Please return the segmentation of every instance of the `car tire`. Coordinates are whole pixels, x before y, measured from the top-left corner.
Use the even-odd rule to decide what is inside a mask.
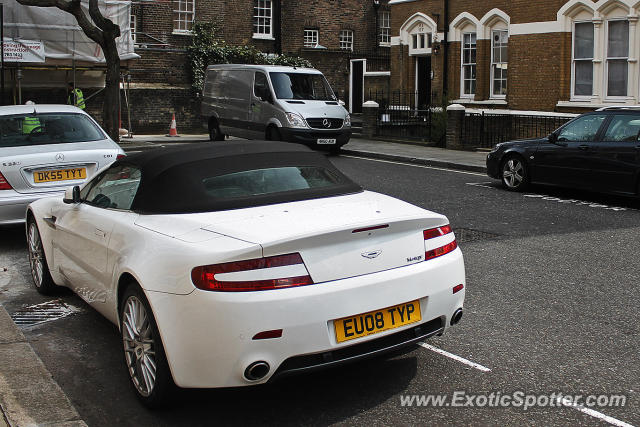
[[[37,291],[41,294],[46,295],[52,295],[61,289],[55,284],[50,273],[39,230],[35,220],[31,216],[27,223],[27,238],[30,267],[32,278]]]
[[[272,126],[267,129],[266,139],[270,141],[281,141],[282,139],[280,132],[275,126]]]
[[[171,375],[163,345],[151,308],[142,290],[136,283],[132,283],[125,290],[122,297],[120,307],[120,326],[125,364],[133,388],[140,401],[149,408],[157,408],[167,403],[176,388]]]
[[[212,119],[209,124],[209,137],[211,141],[220,141],[224,140],[224,134],[221,133],[219,126],[216,120]]]
[[[529,185],[529,178],[528,167],[522,157],[517,155],[508,155],[501,164],[500,172],[502,184],[504,188],[510,191],[522,191]]]

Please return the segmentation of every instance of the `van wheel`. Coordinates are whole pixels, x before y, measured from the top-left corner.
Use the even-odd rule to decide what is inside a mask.
[[[272,141],[280,141],[282,140],[281,135],[278,129],[277,128],[272,126],[267,129],[266,139]]]
[[[221,132],[219,128],[219,126],[216,120],[211,120],[209,124],[209,136],[211,141],[220,141],[224,140],[224,136]]]

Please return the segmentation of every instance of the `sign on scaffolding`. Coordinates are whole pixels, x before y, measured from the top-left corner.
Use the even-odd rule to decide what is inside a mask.
[[[10,41],[4,40],[4,62],[19,62],[38,63],[45,62],[45,53],[44,44],[42,41],[24,40],[12,40]]]

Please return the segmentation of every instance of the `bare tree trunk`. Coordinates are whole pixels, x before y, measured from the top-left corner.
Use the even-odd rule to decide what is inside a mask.
[[[120,92],[119,88],[120,76],[120,63],[119,56],[114,38],[110,37],[106,37],[106,42],[103,48],[106,61],[105,92],[102,116],[103,124],[107,133],[116,142],[120,140],[119,135],[119,130],[120,126],[119,119],[119,100]]]

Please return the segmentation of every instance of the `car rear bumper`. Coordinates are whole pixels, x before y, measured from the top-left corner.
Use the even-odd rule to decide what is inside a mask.
[[[227,293],[196,290],[187,296],[155,292],[147,292],[162,338],[174,380],[178,386],[192,388],[206,388],[243,386],[267,382],[273,377],[304,370],[320,368],[394,350],[447,329],[453,313],[463,306],[465,291],[452,293],[453,286],[466,283],[462,253],[458,250],[432,260],[367,275],[295,288],[259,292]],[[337,343],[333,320],[386,308],[416,300],[420,301],[421,321],[341,343]],[[268,362],[269,373],[258,381],[249,381],[244,376],[245,368],[257,361]],[[281,338],[253,340],[258,332],[282,329]]]
[[[317,148],[329,148],[342,146],[348,143],[352,133],[351,128],[322,130],[308,129],[298,129],[284,128],[285,127],[279,129],[284,141],[300,143]],[[336,144],[318,144],[318,139],[336,139]]]
[[[22,194],[12,190],[2,190],[0,193],[0,224],[12,224],[21,223],[25,221],[27,206],[32,202],[39,199],[47,197],[53,197],[57,196],[61,197],[64,195],[64,191],[36,193]]]

